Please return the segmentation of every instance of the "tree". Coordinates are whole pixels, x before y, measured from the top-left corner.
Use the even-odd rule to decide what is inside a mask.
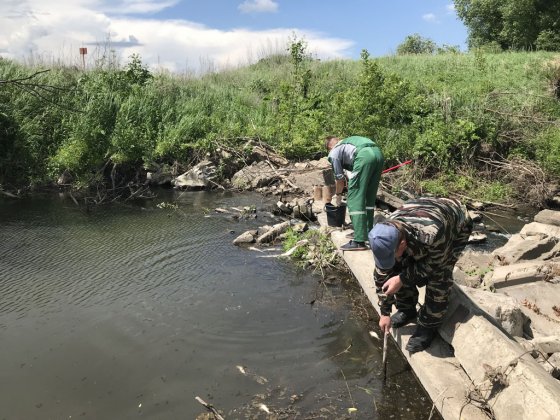
[[[468,47],[477,47],[492,43],[497,43],[504,49],[533,49],[537,48],[558,50],[560,46],[557,42],[560,32],[560,7],[557,0],[454,0],[455,7],[458,15],[468,28],[469,34]]]
[[[397,50],[397,55],[418,54],[433,54],[436,50],[436,46],[435,42],[428,38],[424,38],[418,34],[414,34],[412,35],[408,35],[402,43],[398,45]]]

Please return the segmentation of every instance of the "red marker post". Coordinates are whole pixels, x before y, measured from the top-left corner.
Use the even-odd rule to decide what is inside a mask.
[[[87,48],[85,47],[80,47],[79,50],[79,52],[82,58],[83,68],[85,71],[85,56],[87,53]]]

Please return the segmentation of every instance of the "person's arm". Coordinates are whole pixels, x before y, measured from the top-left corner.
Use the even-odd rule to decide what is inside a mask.
[[[336,182],[338,185],[338,181],[344,182],[345,177],[344,174],[343,164],[342,157],[342,147],[335,147],[330,151],[329,156],[329,161],[331,162]]]
[[[389,295],[383,292],[384,284],[392,277],[393,273],[390,271],[383,271],[376,268],[374,272],[374,280],[376,288],[376,292],[378,297],[378,303],[380,310],[380,315],[379,326],[382,332],[386,333],[390,332],[391,324],[391,319],[390,317],[392,309],[392,305],[395,303],[395,299],[394,295]]]
[[[375,267],[374,276],[373,275],[377,294],[378,298],[378,304],[380,308],[380,314],[383,316],[390,316],[392,309],[392,305],[395,303],[395,299],[394,295],[387,295],[383,290],[384,285],[389,279],[393,277],[395,273],[391,271],[382,271]]]
[[[343,191],[346,184],[345,178],[341,178],[343,179],[336,179],[335,182],[335,194],[339,195],[342,194]]]

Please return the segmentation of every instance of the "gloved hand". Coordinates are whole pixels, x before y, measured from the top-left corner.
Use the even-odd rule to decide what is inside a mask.
[[[340,194],[336,194],[332,196],[332,201],[331,199],[332,204],[338,207],[341,205],[342,200],[342,196]]]

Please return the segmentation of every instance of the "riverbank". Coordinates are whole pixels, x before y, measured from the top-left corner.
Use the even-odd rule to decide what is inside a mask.
[[[493,210],[473,200],[466,200],[468,207],[479,211],[471,214],[476,223],[469,249],[458,262],[454,275],[456,283],[447,317],[440,331],[440,336],[427,351],[411,355],[403,350],[414,327],[408,327],[392,331],[395,341],[444,418],[491,418],[498,419],[521,418],[553,418],[560,395],[560,341],[560,311],[556,302],[560,301],[560,212],[548,210],[516,220],[517,227],[511,233],[499,223],[499,210]],[[372,279],[373,259],[369,251],[342,253],[344,260],[363,289],[372,307],[378,310]],[[308,187],[303,202],[311,206],[323,233],[329,234],[337,248],[347,241],[345,230],[328,228],[324,209],[325,202],[316,200],[312,195],[318,189]],[[333,261],[332,249],[326,249],[327,257],[316,259],[317,244],[310,245],[309,240],[292,239],[293,248],[282,254],[288,256],[303,248],[303,260],[324,270],[320,263],[326,259]],[[383,190],[379,192],[377,213],[389,212],[402,204],[402,199]],[[267,238],[274,239],[295,224],[288,221],[264,230]],[[485,246],[486,239],[496,231],[500,232],[504,239],[499,245]],[[319,177],[310,183],[317,183],[329,171],[326,164],[323,169],[315,169],[314,174]],[[262,243],[259,234],[245,238],[250,242]],[[513,206],[501,204],[502,210],[512,211]],[[526,396],[526,389],[533,390],[530,396]],[[305,181],[313,177],[306,173]],[[279,200],[279,208],[286,204]]]
[[[556,87],[560,78],[557,56],[549,52],[488,54],[481,52],[427,56],[370,57],[365,50],[360,61],[342,60],[322,62],[306,55],[304,42],[296,42],[290,54],[267,57],[250,66],[192,78],[150,72],[137,56],[124,66],[91,69],[26,67],[10,60],[0,60],[0,129],[5,135],[0,150],[0,182],[3,191],[14,194],[57,182],[72,188],[75,196],[101,190],[100,198],[128,197],[150,180],[148,174],[171,172],[176,177],[209,160],[215,168],[214,182],[226,188],[234,173],[253,162],[251,143],[265,146],[291,162],[314,160],[325,154],[322,142],[326,135],[365,135],[379,143],[389,167],[412,158],[415,163],[414,177],[397,180],[393,189],[444,195],[459,193],[490,202],[522,201],[541,208],[558,187],[560,172],[560,130],[557,123],[560,109]],[[30,80],[24,89],[20,80]]]

